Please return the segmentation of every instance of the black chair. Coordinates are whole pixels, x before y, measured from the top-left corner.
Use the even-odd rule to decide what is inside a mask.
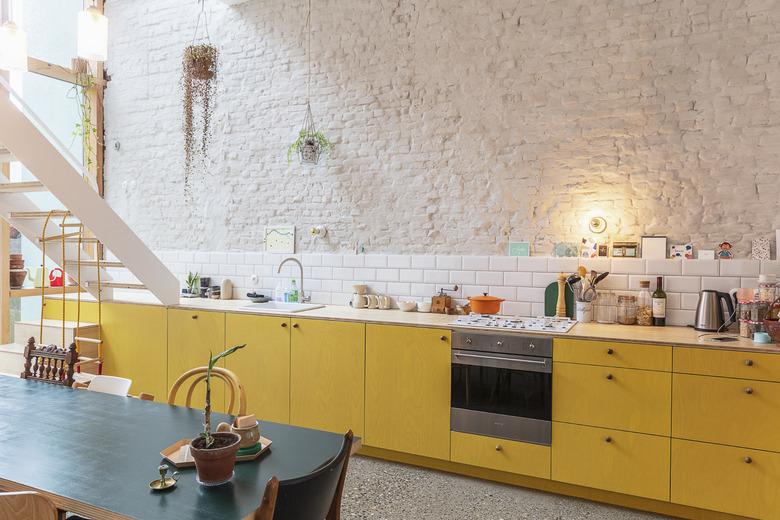
[[[341,501],[346,474],[353,441],[353,433],[350,429],[345,435],[341,449],[335,457],[308,475],[291,479],[280,481],[274,476],[267,483],[261,504],[254,516],[254,520],[340,520]]]

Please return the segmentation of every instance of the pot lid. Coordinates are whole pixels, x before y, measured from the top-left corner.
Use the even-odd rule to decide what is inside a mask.
[[[493,296],[487,295],[489,294],[485,293],[484,292],[482,296],[474,296],[468,297],[468,300],[473,301],[486,301],[484,302],[495,301],[502,302],[506,300]]]

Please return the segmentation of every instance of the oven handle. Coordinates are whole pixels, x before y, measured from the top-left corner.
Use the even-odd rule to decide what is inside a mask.
[[[481,360],[495,361],[504,362],[510,364],[522,364],[539,365],[543,366],[542,371],[550,371],[547,360],[533,360],[521,358],[512,358],[496,356],[469,354],[460,352],[453,352],[453,358],[471,358]],[[537,368],[532,370],[538,370]]]

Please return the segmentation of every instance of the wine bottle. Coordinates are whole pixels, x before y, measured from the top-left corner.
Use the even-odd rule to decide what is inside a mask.
[[[652,295],[652,306],[653,326],[665,326],[666,322],[666,308],[667,296],[663,289],[662,277],[658,276],[657,279],[657,285],[656,289]]]

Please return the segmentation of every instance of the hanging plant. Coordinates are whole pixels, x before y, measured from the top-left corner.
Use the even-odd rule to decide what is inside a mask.
[[[73,67],[76,73],[76,81],[68,92],[67,97],[76,100],[77,108],[79,115],[79,120],[74,124],[74,128],[71,134],[74,141],[78,139],[81,143],[83,155],[83,162],[88,171],[92,172],[97,156],[96,146],[102,146],[102,142],[97,133],[97,129],[92,120],[93,109],[90,91],[96,87],[94,78],[90,72],[89,64],[86,60],[79,58],[74,61]]]
[[[192,44],[184,49],[182,61],[182,83],[183,107],[184,161],[185,193],[189,195],[191,189],[190,182],[196,158],[205,164],[211,140],[212,119],[216,93],[219,51],[209,40],[204,0],[199,0],[201,4],[201,11],[199,15]],[[207,43],[196,44],[195,40],[200,22],[203,16]],[[195,118],[196,109],[200,110],[200,126],[196,129]]]
[[[307,79],[307,105],[305,118],[297,139],[288,147],[287,154],[288,164],[292,161],[293,155],[297,154],[301,164],[317,165],[322,154],[329,157],[333,149],[333,143],[320,131],[316,130],[310,104],[311,76],[311,0],[309,0],[306,24],[308,39],[307,60],[308,64]]]

